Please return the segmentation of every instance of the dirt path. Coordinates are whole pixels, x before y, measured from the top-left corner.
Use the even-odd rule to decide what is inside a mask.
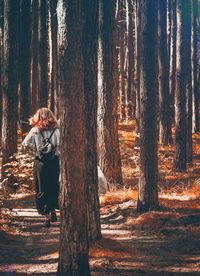
[[[92,276],[111,275],[121,275],[125,276],[138,275],[200,275],[200,233],[199,228],[200,224],[199,201],[162,201],[162,205],[166,208],[159,212],[152,212],[138,216],[135,211],[135,201],[132,200],[127,202],[115,204],[114,206],[109,205],[102,207],[102,226],[103,240],[98,242],[91,246],[90,255],[90,263],[92,272]],[[11,199],[4,202],[4,212],[9,209],[8,214],[10,218],[9,234],[0,234],[0,275],[55,275],[57,266],[59,229],[59,222],[57,222],[49,229],[42,228],[41,225],[43,221],[36,211],[33,202],[33,196],[28,196],[18,200]],[[173,209],[168,208],[173,205]]]

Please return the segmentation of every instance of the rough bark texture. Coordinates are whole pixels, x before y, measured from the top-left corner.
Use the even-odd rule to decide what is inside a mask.
[[[125,73],[125,56],[126,48],[125,44],[126,28],[126,5],[125,0],[120,0],[118,1],[119,9],[119,35],[119,100],[120,120],[122,120],[126,119],[126,100]]]
[[[50,105],[51,109],[58,118],[59,116],[59,107],[60,101],[58,87],[59,89],[58,80],[58,57],[57,40],[57,36],[58,28],[57,26],[58,22],[56,9],[57,7],[57,0],[51,0],[50,3],[50,11],[51,19],[50,17],[51,23],[51,40],[52,54],[51,83],[51,101]]]
[[[23,0],[21,1],[20,24],[20,79],[20,119],[23,121],[27,121],[30,116],[31,101],[30,92],[30,79],[31,71],[30,73],[31,65],[31,0]],[[29,127],[27,124],[22,124],[21,127],[23,133],[27,131]]]
[[[171,122],[174,122],[175,118],[175,111],[174,102],[175,92],[176,74],[176,42],[177,24],[177,19],[176,10],[177,0],[173,0],[172,5],[172,18],[171,29],[171,33],[170,60],[170,81],[169,79],[170,91],[171,101],[170,106]]]
[[[191,163],[192,161],[192,110],[192,75],[191,50],[191,1],[186,1],[186,6],[187,16],[185,16],[185,34],[186,42],[185,40],[186,45],[185,54],[186,76],[187,83],[186,84],[186,115],[187,134],[186,147],[187,145],[186,151],[186,155],[187,163]]]
[[[199,109],[198,105],[199,101],[198,88],[199,90],[198,83],[198,72],[197,74],[198,68],[198,22],[198,0],[193,0],[192,3],[192,80],[193,100],[193,132],[198,132],[199,130]]]
[[[117,104],[116,75],[116,54],[115,31],[115,6],[116,4],[114,0],[109,1],[102,0],[100,7],[100,23],[101,41],[99,49],[99,76],[98,107],[98,142],[99,164],[104,174],[110,185],[118,186],[122,186],[122,180],[121,161],[119,148],[118,131]]]
[[[18,99],[17,95],[18,87],[18,81],[19,47],[19,43],[18,39],[19,35],[19,1],[17,0],[15,1],[9,0],[4,2],[4,43],[3,47],[4,51],[3,56],[3,104],[2,133],[2,153],[3,157],[2,164],[9,162],[9,157],[13,155],[17,150],[17,130],[18,108]]]
[[[140,172],[139,189],[138,204],[137,208],[139,212],[142,212],[154,209],[158,206],[158,193],[157,189],[158,173],[157,148],[157,105],[158,95],[157,72],[157,57],[158,53],[157,49],[158,9],[158,1],[141,0],[139,4],[141,7],[141,43],[140,48],[142,52],[141,63],[140,70],[141,68],[140,77],[140,93],[141,97],[140,102],[141,107],[140,118]]]
[[[82,3],[68,0],[59,0],[58,4],[59,48],[60,77],[61,93],[61,181],[60,202],[61,214],[60,237],[59,262],[57,275],[69,276],[73,275],[86,276],[90,275],[88,256],[87,216],[86,197],[86,188],[85,141],[85,113],[84,90],[84,64],[82,52],[82,40],[84,17]]]
[[[32,47],[32,76],[31,95],[31,108],[32,114],[35,113],[38,108],[38,101],[39,101],[38,97],[39,97],[38,93],[39,85],[38,80],[39,76],[38,69],[38,58],[39,40],[38,33],[39,29],[38,28],[39,18],[38,14],[39,10],[39,2],[38,0],[34,0],[32,3],[32,45],[34,45],[34,47]]]
[[[98,19],[99,9],[98,0],[92,0],[94,1],[86,0],[84,6],[85,22],[83,32],[83,41],[82,43],[83,47],[84,69],[84,83],[85,101],[86,107],[85,111],[86,119],[86,170],[87,192],[88,216],[88,223],[89,240],[95,240],[101,238],[101,232],[99,207],[98,187],[97,164],[97,91],[98,93],[97,84],[97,60],[98,38]]]
[[[168,55],[167,32],[167,5],[166,1],[160,0],[159,1],[159,56],[159,116],[160,120],[159,135],[159,140],[160,144],[164,145],[171,144],[172,142],[171,124],[170,111],[170,104],[169,81],[169,68]]]
[[[48,45],[47,43],[48,39],[47,18],[47,0],[39,0],[39,103],[40,107],[47,107],[48,97],[48,63],[47,65],[48,59]]]
[[[175,121],[176,125],[175,138],[175,147],[174,162],[174,166],[177,171],[186,171],[186,134],[187,130],[186,121],[186,96],[187,70],[187,66],[186,62],[187,62],[186,56],[187,56],[186,52],[187,46],[186,41],[187,43],[186,32],[186,18],[188,15],[186,10],[187,6],[186,1],[182,0],[178,0],[177,3],[177,46],[176,51],[177,55],[176,74],[176,84],[175,107]]]
[[[128,29],[128,72],[127,91],[127,99],[126,118],[129,119],[133,119],[134,107],[134,78],[135,74],[134,70],[135,68],[134,64],[135,50],[135,42],[134,38],[135,38],[134,11],[134,4],[135,0],[128,0],[128,16],[129,20]]]
[[[2,74],[3,58],[3,20],[4,22],[3,17],[3,0],[0,0],[0,129],[2,129],[2,87],[3,89],[2,84],[2,79],[3,81]],[[1,145],[1,140],[2,140],[1,138],[2,134],[0,131],[0,147]]]
[[[139,131],[140,111],[140,72],[141,54],[140,44],[141,42],[140,36],[141,30],[141,6],[140,6],[138,1],[136,1],[136,14],[135,18],[136,22],[136,103],[135,113],[136,127],[136,132],[138,135],[139,137]]]

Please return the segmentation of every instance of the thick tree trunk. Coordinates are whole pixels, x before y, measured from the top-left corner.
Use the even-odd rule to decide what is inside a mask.
[[[168,55],[167,32],[167,5],[166,1],[160,0],[159,1],[159,113],[160,121],[159,134],[159,138],[160,144],[165,145],[171,144],[172,142],[171,124],[170,111],[170,104],[169,81],[169,68]]]
[[[20,119],[23,121],[27,121],[30,116],[31,101],[30,92],[30,87],[31,65],[31,0],[22,0],[21,2],[20,25]],[[22,123],[21,128],[23,133],[25,133],[28,129],[28,125]]]
[[[60,102],[58,88],[58,58],[57,39],[57,34],[58,28],[57,26],[58,22],[56,9],[57,7],[57,0],[52,0],[50,1],[51,27],[51,39],[52,55],[51,84],[51,103],[50,105],[52,110],[56,116],[57,117],[59,117],[59,106]]]
[[[174,103],[175,93],[176,75],[176,42],[177,24],[177,17],[176,10],[177,0],[173,0],[172,5],[172,14],[171,33],[171,37],[170,56],[170,80],[169,78],[170,91],[171,101],[170,106],[171,122],[174,122],[175,118],[175,107]]]
[[[116,77],[116,63],[115,18],[115,6],[116,4],[114,0],[109,1],[102,0],[100,11],[100,21],[101,41],[99,49],[99,69],[98,114],[98,140],[99,164],[104,174],[110,185],[117,187],[122,185],[122,179],[121,162],[119,146],[118,131],[117,104]]]
[[[0,0],[0,129],[2,129],[2,91],[3,87],[2,82],[3,78],[2,74],[3,58],[3,24],[4,26],[3,21],[3,11],[4,1],[2,0]],[[2,134],[0,131],[0,148],[1,146],[1,138]]]
[[[198,88],[199,90],[198,83],[198,24],[198,0],[193,0],[192,3],[192,50],[192,77],[193,105],[193,132],[198,132],[199,130],[199,101]]]
[[[85,132],[85,111],[84,88],[84,64],[82,47],[83,31],[83,27],[85,16],[81,2],[73,2],[69,0],[59,0],[58,5],[59,50],[61,97],[61,182],[60,201],[61,215],[60,238],[59,262],[57,275],[70,276],[74,275],[81,276],[88,276],[90,273],[88,258],[88,241],[87,228],[88,224],[87,219],[86,174],[85,153],[86,149],[85,144],[86,137]]]
[[[98,193],[97,159],[97,92],[98,92],[97,85],[97,60],[98,38],[98,19],[99,9],[98,0],[93,0],[92,2],[88,0],[85,1],[84,10],[86,20],[83,31],[83,41],[82,43],[83,47],[84,69],[84,82],[85,102],[86,106],[85,110],[86,120],[86,170],[87,192],[88,216],[88,223],[89,240],[95,240],[101,238],[100,212],[99,209],[100,207]]]
[[[175,139],[175,147],[174,162],[174,166],[177,171],[186,171],[186,160],[187,162],[186,153],[186,135],[187,131],[186,120],[186,94],[187,72],[187,64],[188,60],[186,59],[187,55],[186,51],[187,51],[186,23],[186,17],[188,16],[187,11],[187,6],[186,1],[182,0],[178,0],[177,3],[177,47],[176,51],[177,55],[176,76],[176,85],[175,108],[175,120],[176,124]]]
[[[158,52],[157,47],[158,15],[158,1],[141,0],[139,4],[141,8],[141,43],[140,48],[142,53],[140,69],[140,93],[141,97],[140,102],[141,107],[140,118],[140,169],[139,192],[137,210],[141,212],[149,211],[158,207],[158,193],[157,189],[158,173],[157,146],[157,109],[158,95],[157,72],[158,71],[157,58]]]
[[[48,38],[47,17],[47,0],[39,0],[39,103],[40,107],[47,107],[48,99],[48,49],[48,42],[47,44]]]
[[[4,49],[3,58],[3,107],[2,130],[2,152],[3,158],[2,165],[8,162],[10,157],[17,151],[17,130],[18,108],[18,80],[19,58],[19,13],[20,11],[19,0],[11,1],[13,0],[4,1],[4,40],[3,51]]]
[[[39,80],[38,63],[38,59],[39,39],[39,28],[38,30],[39,24],[38,26],[39,20],[39,13],[38,15],[39,9],[39,0],[34,0],[32,3],[32,45],[34,45],[34,47],[32,47],[32,80],[31,99],[31,108],[32,114],[35,113],[38,108],[39,97],[38,92],[39,94]]]

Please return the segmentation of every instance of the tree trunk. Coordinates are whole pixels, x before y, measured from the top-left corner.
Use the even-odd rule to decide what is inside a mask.
[[[198,10],[198,0],[193,0],[192,3],[192,16],[193,14],[192,21],[192,77],[193,105],[193,132],[198,132],[199,130],[199,101],[198,88],[199,90],[198,83],[198,36]]]
[[[39,103],[40,107],[47,107],[48,99],[48,63],[47,65],[48,59],[48,45],[47,43],[48,39],[47,18],[47,0],[39,0]]]
[[[98,142],[99,164],[109,184],[117,187],[122,185],[122,179],[121,162],[119,146],[118,131],[117,104],[116,81],[116,62],[115,19],[115,0],[108,1],[102,0],[100,10],[100,22],[101,42],[99,48],[99,84],[98,99]]]
[[[140,73],[141,55],[141,51],[140,47],[141,41],[140,35],[141,31],[141,6],[137,0],[136,3],[136,19],[135,17],[136,23],[136,98],[135,113],[136,127],[136,131],[138,138],[140,129],[139,131],[140,125],[139,127],[140,117]],[[138,141],[136,142],[139,142],[139,138]]]
[[[167,26],[166,24],[167,31],[167,45],[168,61],[170,57],[171,44],[171,40],[172,36],[171,38],[172,20],[172,1],[174,0],[167,0],[167,4],[165,1],[163,3],[165,7],[166,4],[167,20]]]
[[[3,20],[3,11],[4,1],[2,0],[0,0],[0,129],[2,129],[2,88],[3,90],[2,82],[3,78],[2,74],[3,58],[3,25],[4,27]],[[2,134],[0,131],[0,148],[1,146],[2,137],[1,133]]]
[[[126,23],[126,7],[125,0],[119,0],[119,47],[119,73],[119,98],[120,120],[125,120],[126,118],[126,96],[125,77],[125,50],[126,52],[125,43]]]
[[[60,103],[58,91],[58,58],[57,39],[57,34],[58,28],[57,26],[58,22],[56,9],[57,7],[57,0],[52,0],[50,1],[51,27],[51,39],[52,55],[51,84],[51,105],[50,103],[51,109],[54,113],[56,117],[59,117],[59,103]]]
[[[177,171],[186,171],[186,131],[187,133],[186,126],[186,88],[187,78],[186,80],[187,72],[187,64],[188,60],[186,59],[187,55],[186,51],[187,49],[186,24],[186,17],[188,16],[187,11],[187,3],[183,0],[178,0],[177,3],[177,45],[176,52],[177,56],[176,73],[176,86],[175,109],[175,120],[176,124],[175,139],[175,147],[174,162],[174,166]]]
[[[39,38],[38,34],[39,28],[38,22],[39,24],[39,13],[38,15],[39,9],[39,4],[38,0],[34,0],[32,3],[32,45],[34,45],[34,47],[32,47],[32,80],[31,99],[31,108],[32,114],[35,113],[38,108],[39,100],[39,94],[38,96],[39,90],[39,81],[38,62],[38,58],[39,42]]]
[[[30,96],[30,80],[31,70],[30,72],[31,66],[31,0],[22,0],[21,3],[20,26],[20,119],[23,121],[27,121],[30,116],[31,101]],[[29,130],[27,129],[30,127],[26,124],[22,124],[21,127],[23,133],[24,133]]]
[[[157,73],[158,69],[157,60],[158,52],[157,47],[158,15],[158,1],[141,0],[139,3],[141,10],[141,34],[140,32],[141,42],[140,48],[142,54],[141,58],[140,73],[140,93],[141,97],[140,102],[141,107],[140,116],[140,169],[139,192],[137,210],[141,212],[149,211],[158,207],[158,193],[157,189],[158,173],[157,146],[157,108],[158,94]]]
[[[98,38],[98,19],[99,9],[98,0],[93,0],[92,2],[88,0],[85,1],[84,10],[86,20],[83,31],[83,41],[82,43],[83,47],[84,69],[84,82],[85,102],[86,106],[85,110],[86,120],[86,169],[87,191],[88,213],[89,220],[88,218],[89,225],[88,229],[89,235],[89,240],[95,240],[101,238],[101,233],[100,216],[99,209],[100,207],[98,193],[97,159],[97,147],[96,149],[97,141],[97,91],[98,93],[97,84],[97,60]]]
[[[172,142],[171,124],[170,111],[170,104],[169,81],[169,68],[168,55],[167,32],[167,4],[165,0],[163,3],[163,0],[159,0],[159,56],[159,113],[160,121],[159,134],[159,138],[160,144],[165,145],[171,144]]]
[[[2,153],[3,157],[2,164],[8,163],[10,157],[17,151],[17,130],[18,108],[18,80],[19,58],[19,14],[20,10],[19,5],[19,0],[11,1],[13,0],[4,1],[4,40],[3,51],[4,49],[3,58],[3,101],[2,136]]]
[[[85,16],[81,1],[77,2],[73,2],[69,0],[59,0],[57,12],[58,10],[59,46],[60,79],[61,91],[61,181],[60,202],[61,214],[60,237],[59,262],[57,275],[70,276],[74,275],[81,276],[88,276],[90,273],[88,258],[87,212],[86,201],[86,175],[85,153],[86,149],[85,144],[86,137],[85,132],[85,111],[84,88],[84,65],[82,44],[83,34],[83,27]]]
[[[186,143],[187,143],[186,153],[187,163],[191,163],[192,161],[192,110],[192,75],[191,50],[191,1],[186,1],[186,7],[187,15],[185,15],[185,34],[186,42],[185,40],[186,45],[185,54],[186,76],[187,81],[186,86],[186,110],[187,114],[186,118],[187,132],[187,139]]]
[[[129,119],[133,119],[134,101],[134,74],[135,76],[134,68],[135,70],[134,63],[135,52],[134,33],[134,29],[135,31],[134,24],[134,1],[136,0],[128,0],[128,16],[129,20],[128,29],[128,72],[127,91],[127,99],[126,118]]]
[[[177,0],[173,0],[172,5],[172,16],[171,33],[171,37],[170,56],[170,78],[169,82],[170,88],[170,92],[171,100],[170,107],[171,113],[170,111],[171,117],[171,122],[174,122],[175,116],[175,108],[174,101],[175,95],[176,73],[176,42],[177,24],[177,17],[176,10]]]

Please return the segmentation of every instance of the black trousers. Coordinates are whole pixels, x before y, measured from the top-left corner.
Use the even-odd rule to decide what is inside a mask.
[[[51,210],[58,209],[59,205],[58,203],[59,189],[59,179],[60,169],[59,158],[57,157],[54,159],[46,161],[42,161],[36,157],[34,163],[33,170],[33,174],[35,183],[36,197],[37,198],[38,193],[44,193],[45,197],[45,213],[44,211],[37,208],[39,214],[49,214]]]

